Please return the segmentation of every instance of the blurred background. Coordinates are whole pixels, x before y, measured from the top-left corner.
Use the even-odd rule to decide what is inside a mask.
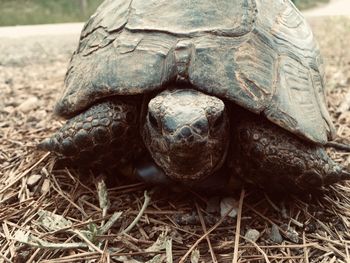
[[[96,9],[104,0],[0,0],[0,26],[24,25],[29,24],[47,24],[54,23],[77,22],[85,21]]]
[[[26,25],[29,24],[48,24],[55,23],[78,22],[85,21],[96,9],[99,4],[103,2],[103,0],[0,0],[0,26]],[[320,4],[329,2],[329,0],[292,0],[299,9],[305,9],[314,7]]]
[[[292,0],[293,3],[301,10],[310,8],[315,7],[318,5],[321,5],[323,3],[327,3],[331,0]]]

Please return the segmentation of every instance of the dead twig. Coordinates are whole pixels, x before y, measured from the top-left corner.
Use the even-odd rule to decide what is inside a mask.
[[[235,240],[233,256],[232,263],[237,263],[238,261],[239,242],[240,232],[241,223],[242,213],[243,203],[245,195],[245,192],[244,187],[241,191],[239,202],[239,205],[237,214],[237,218],[235,236]]]
[[[206,238],[206,236],[210,234],[212,232],[224,221],[227,216],[234,208],[234,206],[232,206],[232,208],[228,210],[225,214],[225,215],[222,216],[219,221],[198,239],[188,250],[185,254],[184,257],[183,255],[179,261],[179,263],[184,263],[187,258],[195,248],[202,240]]]
[[[214,251],[208,234],[206,237],[206,238],[208,245],[210,253],[212,258],[212,262],[216,263],[217,262],[218,262]],[[195,203],[199,217],[203,230],[204,233],[208,232],[207,231],[207,230],[204,219],[197,202]]]
[[[144,202],[142,207],[138,214],[133,221],[123,232],[124,233],[128,233],[137,223],[140,219],[144,213],[150,201],[150,197],[148,195],[146,190],[144,193]]]

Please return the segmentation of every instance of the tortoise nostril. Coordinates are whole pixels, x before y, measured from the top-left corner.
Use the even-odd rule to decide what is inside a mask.
[[[182,128],[181,127],[180,133],[183,138],[190,138],[188,137],[192,136],[192,132],[190,128],[186,126]]]
[[[201,135],[206,134],[207,134],[209,129],[208,124],[208,123],[207,119],[202,118],[202,119],[197,120],[192,126],[194,132],[196,132],[196,133]]]
[[[183,143],[192,142],[193,142],[194,138],[194,135],[190,127],[186,126],[177,130],[175,137],[174,136],[176,142],[181,144]]]

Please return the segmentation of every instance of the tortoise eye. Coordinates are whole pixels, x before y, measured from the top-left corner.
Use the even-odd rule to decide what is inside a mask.
[[[157,120],[155,116],[150,112],[149,111],[148,116],[149,121],[154,128],[157,129],[159,128],[159,125]]]

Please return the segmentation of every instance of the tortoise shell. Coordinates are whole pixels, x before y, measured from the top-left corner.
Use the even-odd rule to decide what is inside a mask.
[[[101,98],[119,95],[135,95],[165,89],[167,83],[179,81],[191,84],[193,88],[234,103],[252,112],[263,115],[271,121],[300,137],[319,144],[324,144],[335,136],[335,130],[326,107],[324,89],[324,69],[318,46],[309,27],[301,14],[289,0],[220,0],[212,1],[190,0],[106,0],[88,20],[81,34],[79,45],[71,60],[65,81],[65,89],[55,108],[56,115],[68,118],[87,108]]]

